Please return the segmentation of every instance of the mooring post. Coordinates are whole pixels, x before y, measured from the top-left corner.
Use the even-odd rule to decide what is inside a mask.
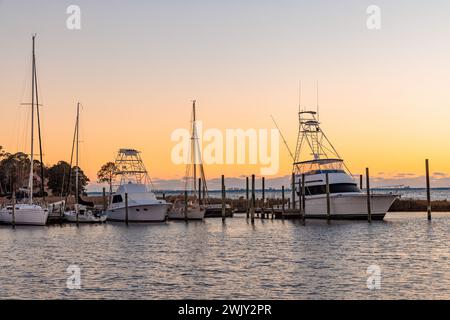
[[[330,221],[331,210],[330,201],[330,191],[329,178],[329,174],[327,173],[325,174],[326,180],[326,198],[327,214],[327,218],[328,224]]]
[[[430,186],[429,167],[429,160],[427,159],[425,160],[426,168],[426,180],[427,198],[427,216],[428,220],[431,220],[431,201]]]
[[[291,207],[291,203],[290,198],[287,199],[288,205],[288,209],[292,208]]]
[[[285,188],[283,184],[282,189],[282,214],[286,213],[285,212]]]
[[[250,205],[249,200],[250,202],[249,195],[249,179],[247,175],[246,180],[246,217],[248,220],[250,211]]]
[[[225,198],[225,184],[224,175],[221,176],[222,186],[222,218],[222,222],[225,222],[226,209]]]
[[[199,178],[198,181],[198,200],[200,205],[202,205],[202,198],[201,194],[202,195],[201,191],[202,189],[201,178]]]
[[[369,168],[366,168],[366,180],[367,198],[367,204],[368,218],[368,222],[370,223],[372,219],[371,218],[371,203],[370,186],[370,181],[369,172]]]
[[[295,202],[295,174],[296,173],[292,172],[291,180],[292,196],[291,194],[292,198],[292,209],[294,209],[294,211],[296,207]]]
[[[13,191],[13,195],[12,208],[12,226],[14,230],[15,227],[15,210],[16,202],[15,191]]]
[[[364,175],[360,174],[360,190],[363,190],[363,176]]]
[[[106,190],[104,186],[102,192],[103,207],[103,211],[106,211]]]
[[[76,198],[75,208],[76,214],[76,224],[78,228],[79,225],[79,210],[78,199],[78,195]]]
[[[165,199],[165,193],[163,191],[162,198],[164,201]]]
[[[262,198],[261,213],[263,220],[265,217],[265,209],[264,211],[265,203],[265,177],[262,177]]]
[[[302,182],[301,190],[302,202],[302,217],[303,223],[305,223],[306,217],[306,205],[305,196],[306,192],[305,181],[305,174],[302,174],[301,178]]]
[[[184,218],[187,223],[188,221],[188,193],[186,189],[184,192]]]
[[[128,203],[128,193],[125,193],[125,221],[128,226],[129,218],[129,214],[128,210],[129,212]]]
[[[252,192],[251,209],[251,222],[254,223],[255,205],[255,176],[256,175],[252,174],[252,182],[251,180],[252,187]]]

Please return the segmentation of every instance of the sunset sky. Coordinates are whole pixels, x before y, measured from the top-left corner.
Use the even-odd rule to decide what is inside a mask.
[[[152,1],[46,1],[0,0],[0,144],[8,151],[29,150],[27,115],[29,110],[19,104],[30,101],[31,51],[31,33],[37,33],[37,63],[42,111],[44,155],[46,165],[69,159],[77,101],[83,104],[81,123],[81,166],[92,180],[103,163],[114,160],[118,148],[127,147],[139,149],[153,180],[176,182],[184,175],[185,167],[171,163],[172,130],[189,127],[192,98],[197,100],[198,116],[207,128],[225,129],[230,128],[274,128],[270,115],[274,116],[292,149],[297,138],[298,82],[302,80],[302,105],[314,106],[316,102],[316,81],[319,81],[320,118],[323,128],[353,173],[359,174],[368,166],[379,185],[404,184],[423,186],[424,158],[430,158],[433,186],[450,186],[450,1],[252,1]],[[241,165],[214,165],[206,167],[207,177],[238,177],[259,172],[259,166]],[[76,3],[81,9],[81,30],[68,30],[66,7]],[[381,30],[369,30],[366,25],[368,6],[373,4],[381,7]],[[280,140],[280,169],[275,182],[290,174],[292,161]]]

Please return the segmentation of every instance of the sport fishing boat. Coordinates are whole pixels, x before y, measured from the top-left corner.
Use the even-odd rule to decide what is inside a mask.
[[[147,185],[151,180],[140,156],[140,152],[134,149],[120,149],[114,165],[117,169],[116,176],[120,177],[120,184],[117,190],[113,194],[106,213],[109,221],[150,222],[162,222],[166,220],[167,209],[172,205],[163,200],[159,200],[154,193]]]
[[[48,210],[43,206],[33,202],[33,189],[34,167],[34,128],[35,108],[36,110],[38,123],[41,163],[42,165],[42,148],[40,131],[39,110],[38,90],[35,53],[35,39],[36,35],[32,35],[32,100],[30,104],[26,104],[31,106],[31,128],[30,161],[30,167],[28,185],[26,191],[28,194],[27,203],[14,203],[6,206],[0,210],[0,223],[6,224],[29,225],[37,225],[41,226],[46,225],[48,216]],[[44,195],[43,165],[41,167],[41,194]],[[15,202],[15,189],[13,192],[13,202]]]
[[[175,200],[173,205],[168,212],[168,220],[201,220],[204,218],[206,210],[207,194],[207,188],[200,147],[198,141],[199,139],[197,134],[196,111],[195,101],[194,99],[192,109],[191,145],[190,154],[191,163],[188,163],[186,167],[185,182],[185,199],[179,198]],[[188,200],[188,195],[187,190],[190,184],[191,185],[192,199]],[[197,165],[199,170],[198,191],[197,188]],[[203,200],[202,197],[202,186],[203,188]]]
[[[327,218],[327,175],[328,179],[330,206],[330,219],[367,219],[368,211],[368,196],[358,186],[343,160],[339,155],[321,128],[316,111],[299,111],[299,130],[293,166],[296,193],[301,201],[304,189],[304,210],[306,218]],[[392,194],[370,194],[371,215],[373,220],[382,220],[397,196]],[[302,178],[304,176],[304,188]],[[312,160],[307,158],[312,156]]]
[[[77,105],[77,112],[75,130],[74,135],[74,139],[76,139],[76,143],[71,145],[76,147],[76,155],[75,178],[75,201],[74,210],[65,211],[64,216],[65,220],[69,222],[84,223],[101,223],[106,221],[107,216],[100,210],[94,208],[94,204],[90,202],[86,201],[80,198],[79,181],[79,122],[80,124],[79,116],[80,102]],[[68,188],[66,189],[70,190],[69,185],[71,180],[69,171]],[[72,147],[72,151],[70,167],[72,166],[73,149]]]

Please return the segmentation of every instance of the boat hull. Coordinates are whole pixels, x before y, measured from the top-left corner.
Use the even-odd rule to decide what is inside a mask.
[[[366,220],[368,215],[367,196],[361,193],[357,193],[355,194],[334,194],[330,195],[330,218],[334,220]],[[326,195],[319,195],[321,196],[306,197],[305,202],[305,217],[309,219],[328,219]],[[385,194],[387,195],[371,195],[370,201],[371,205],[371,216],[372,220],[383,220],[385,215],[396,198],[395,195]]]
[[[14,223],[17,225],[45,226],[47,223],[48,215],[48,211],[43,209],[30,208],[30,209],[22,208],[19,210],[15,210],[14,215]],[[11,209],[0,209],[0,224],[13,224],[13,215]]]
[[[163,204],[134,205],[128,207],[128,222],[163,222],[166,220],[166,216],[169,205],[165,203]],[[106,211],[108,221],[126,222],[126,212],[125,207],[119,207],[121,208],[110,209]]]
[[[185,215],[184,209],[183,208],[169,210],[168,215],[168,219],[171,220],[203,220],[204,218],[205,213],[205,209],[201,209],[197,207],[198,208],[188,208],[188,210],[185,218]]]
[[[101,223],[106,221],[107,217],[106,215],[94,216],[96,215],[90,214],[79,214],[78,217],[78,223]],[[77,222],[77,218],[76,213],[72,212],[66,212],[68,213],[64,213],[64,219],[68,222],[75,223]]]

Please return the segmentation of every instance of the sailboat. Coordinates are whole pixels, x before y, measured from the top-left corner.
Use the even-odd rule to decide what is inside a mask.
[[[74,210],[71,210],[64,212],[64,216],[65,220],[69,222],[84,223],[101,223],[106,221],[107,216],[103,214],[101,210],[98,210],[93,207],[93,204],[90,204],[80,199],[79,184],[79,122],[79,114],[80,102],[77,105],[77,112],[75,129],[76,145],[76,159],[75,176],[76,174],[75,183],[75,201]],[[70,176],[68,183],[70,186]],[[72,154],[73,156],[73,149]]]
[[[109,221],[132,222],[165,222],[167,211],[170,205],[164,200],[157,199],[153,191],[149,189],[148,184],[151,180],[141,158],[139,150],[122,148],[119,151],[115,161],[115,166],[117,170],[114,174],[120,178],[120,184],[117,190],[113,194],[106,213]]]
[[[206,210],[206,206],[205,202],[207,198],[207,186],[204,172],[198,135],[197,133],[196,112],[195,100],[194,99],[192,109],[191,145],[190,151],[191,163],[186,166],[185,185],[186,192],[189,183],[189,179],[192,179],[193,200],[183,199],[185,200],[177,199],[172,206],[169,210],[168,215],[169,220],[201,220],[204,218]],[[197,164],[198,166],[200,175],[198,189],[197,188]],[[203,186],[204,193],[203,200],[201,192]],[[192,167],[192,176],[189,174]]]
[[[5,207],[0,210],[0,223],[8,224],[27,225],[37,225],[41,226],[46,225],[48,216],[48,209],[33,202],[33,189],[34,167],[34,127],[35,107],[37,115],[39,134],[39,140],[41,163],[41,195],[44,197],[45,192],[44,187],[42,157],[42,148],[40,132],[39,104],[38,95],[38,91],[35,52],[35,39],[36,35],[32,35],[32,99],[31,104],[26,104],[31,106],[31,128],[30,161],[30,168],[27,192],[28,196],[26,203],[14,203]],[[15,200],[15,195],[12,196]]]
[[[304,210],[306,218],[327,218],[327,199],[326,180],[328,175],[328,180],[330,199],[330,219],[367,219],[367,196],[358,186],[344,162],[321,128],[316,111],[299,110],[299,131],[293,165],[293,171],[295,179],[295,188],[298,195],[301,200],[304,191]],[[370,197],[372,220],[382,220],[396,198],[394,194],[372,194]]]

